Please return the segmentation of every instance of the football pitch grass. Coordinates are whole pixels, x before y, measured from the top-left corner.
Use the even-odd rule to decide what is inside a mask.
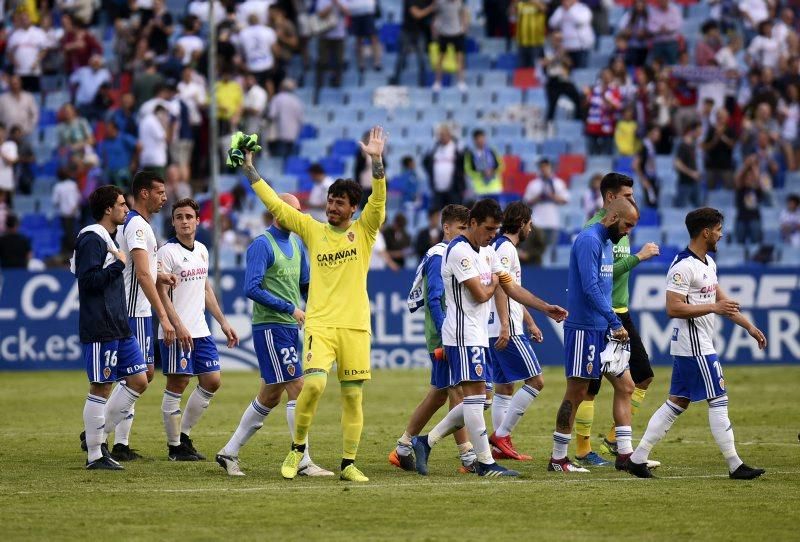
[[[489,540],[797,540],[800,500],[800,419],[796,394],[800,386],[800,367],[725,367],[738,452],[749,465],[767,468],[767,475],[755,481],[732,481],[709,431],[706,404],[696,404],[685,413],[650,457],[663,463],[656,480],[640,480],[608,468],[568,476],[545,472],[556,410],[564,389],[563,371],[547,368],[545,389],[518,426],[514,439],[518,449],[535,457],[532,462],[509,464],[524,474],[520,480],[487,480],[457,473],[458,459],[451,439],[434,448],[428,477],[400,471],[386,461],[413,408],[428,388],[426,371],[377,371],[365,390],[365,426],[357,464],[372,480],[358,486],[331,478],[283,480],[278,471],[290,445],[283,402],[240,454],[245,477],[230,478],[213,461],[214,454],[226,442],[258,387],[257,373],[224,373],[223,385],[192,436],[197,448],[210,459],[202,463],[174,463],[167,460],[160,406],[165,377],[159,374],[138,404],[131,442],[146,458],[126,465],[125,472],[86,472],[78,438],[86,386],[85,376],[79,372],[5,373],[0,376],[0,522],[3,540],[119,539],[124,540]],[[341,449],[338,384],[331,379],[310,435],[311,454],[317,463],[337,472]],[[640,437],[651,414],[665,399],[670,370],[660,366],[639,418],[634,419],[634,440]],[[610,418],[610,387],[606,385],[597,402],[595,434],[606,429]]]

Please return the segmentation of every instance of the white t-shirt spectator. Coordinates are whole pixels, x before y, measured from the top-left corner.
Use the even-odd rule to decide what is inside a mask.
[[[245,109],[249,109],[253,111],[251,114],[262,115],[266,109],[268,99],[268,95],[265,89],[261,85],[254,85],[245,93],[243,106]]]
[[[757,29],[759,24],[769,18],[769,9],[765,0],[741,0],[738,2],[739,12],[748,14],[750,18],[749,22],[746,17],[742,16],[745,26],[753,29]]]
[[[443,36],[455,36],[464,34],[466,30],[463,26],[462,13],[464,5],[462,0],[436,0],[436,7],[434,25],[438,33]]]
[[[271,101],[269,105],[269,117],[272,121],[277,123],[277,139],[283,141],[296,141],[299,136],[303,123],[304,114],[303,105],[300,99],[294,94],[290,92],[279,92]]]
[[[205,85],[197,81],[184,82],[182,81],[177,85],[178,93],[178,97],[186,104],[189,111],[189,121],[192,126],[199,126],[202,122],[201,108],[206,105],[208,93]]]
[[[89,66],[84,66],[75,71],[70,77],[70,83],[77,85],[75,99],[76,105],[85,105],[93,102],[100,87],[103,83],[111,83],[112,79],[109,70],[105,68],[95,71]]]
[[[451,141],[447,144],[438,146],[433,155],[433,183],[435,192],[444,192],[449,191],[452,187],[454,174],[456,167],[457,152],[458,150],[455,141]]]
[[[800,248],[800,209],[791,212],[787,209],[781,210],[780,219],[780,224],[781,228],[790,227],[795,230],[784,239],[791,247]]]
[[[39,54],[47,48],[48,42],[45,32],[37,26],[32,25],[27,29],[19,28],[13,31],[7,43],[7,50],[11,52],[11,57],[16,74],[22,76],[33,76],[41,74],[41,67],[39,63]]]
[[[346,4],[351,16],[356,16],[374,14],[376,10],[376,0],[346,0]]]
[[[753,38],[746,52],[756,64],[761,67],[777,68],[780,60],[781,52],[781,45],[772,37],[765,37],[760,35]]]
[[[196,35],[192,34],[182,35],[177,41],[176,44],[180,46],[184,53],[182,61],[185,66],[191,63],[193,55],[199,51],[203,51],[205,47],[204,41]]]
[[[153,112],[144,117],[141,122],[139,128],[139,140],[141,147],[140,162],[143,167],[165,167],[167,164],[167,142],[165,129],[158,117]]]
[[[781,133],[781,138],[788,142],[794,142],[798,137],[798,131],[800,124],[800,104],[794,103],[787,104],[784,102],[779,103],[779,109],[784,116]]]
[[[236,6],[236,15],[238,24],[242,27],[247,26],[250,15],[256,15],[259,19],[260,24],[268,24],[268,12],[269,6],[273,4],[275,0],[247,0]]]
[[[339,14],[336,26],[328,32],[324,34],[324,38],[329,39],[344,39],[346,36],[345,18],[342,13],[339,7],[334,6],[333,10],[337,10]],[[316,8],[316,12],[319,13],[332,5],[332,0],[317,0]],[[347,5],[346,1],[341,3]]]
[[[533,216],[532,218],[534,226],[545,229],[557,229],[561,227],[559,204],[556,203],[551,199],[552,195],[556,195],[568,201],[571,196],[564,181],[557,177],[552,177],[550,182],[546,182],[539,178],[533,179],[527,186],[523,199],[527,202],[545,195],[549,195],[551,197],[544,200],[540,200],[532,206]]]
[[[263,72],[272,69],[274,65],[274,57],[272,49],[273,45],[277,42],[277,35],[273,29],[263,25],[253,25],[245,28],[239,33],[238,39],[240,51],[245,60],[248,71],[254,73]]]
[[[195,16],[205,24],[207,24],[209,20],[209,2],[196,0],[189,3],[187,10],[188,13]],[[226,19],[226,12],[225,8],[221,2],[214,2],[214,20],[218,24]]]
[[[0,190],[13,192],[15,188],[14,165],[19,157],[17,144],[13,141],[8,140],[0,144]]]
[[[81,199],[81,195],[77,183],[72,179],[64,179],[56,183],[53,188],[52,195],[52,203],[57,210],[60,217],[77,217],[79,214]]]
[[[332,178],[326,176],[320,183],[314,183],[309,193],[308,201],[309,213],[313,218],[323,223],[327,223],[327,218],[325,210],[327,201],[328,189],[334,182]]]
[[[592,12],[587,6],[579,2],[575,2],[570,8],[565,10],[563,6],[559,6],[551,16],[549,20],[549,28],[562,31],[564,48],[567,51],[576,51],[590,49],[594,46],[595,36],[592,26]]]
[[[715,61],[720,68],[730,71],[735,70],[739,70],[740,65],[735,54],[733,52],[729,46],[725,46],[718,51],[715,55]]]
[[[680,8],[673,3],[668,5],[667,9],[663,10],[658,6],[648,6],[648,30],[654,34],[654,41],[659,42],[669,41],[677,39],[677,35],[680,31],[683,24],[683,17]]]

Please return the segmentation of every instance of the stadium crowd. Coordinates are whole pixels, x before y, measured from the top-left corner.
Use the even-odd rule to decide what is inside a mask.
[[[63,266],[72,251],[76,230],[89,219],[85,198],[99,185],[110,183],[127,188],[136,169],[153,168],[165,177],[170,202],[192,196],[203,202],[201,216],[205,237],[213,221],[209,198],[209,122],[217,122],[223,148],[235,130],[261,134],[268,143],[262,162],[276,185],[298,193],[306,210],[323,220],[327,188],[337,176],[350,176],[369,187],[371,162],[358,151],[354,125],[367,126],[375,112],[367,102],[358,117],[347,119],[349,137],[326,138],[326,112],[344,89],[351,105],[363,95],[370,103],[389,84],[388,96],[406,96],[415,107],[448,104],[458,109],[444,118],[417,118],[425,138],[389,151],[390,217],[375,248],[374,268],[410,268],[440,236],[438,209],[493,194],[504,203],[520,197],[532,207],[536,232],[520,249],[521,260],[538,264],[558,263],[557,250],[601,204],[598,178],[610,168],[634,175],[641,203],[652,210],[651,230],[669,224],[670,211],[710,204],[729,211],[727,233],[736,259],[796,263],[793,249],[800,248],[800,36],[800,3],[789,0],[644,1],[572,0],[228,0],[215,2],[212,23],[208,1],[168,2],[161,0],[6,0],[0,7],[0,208],[0,268]],[[268,224],[240,179],[223,168],[222,223],[226,266],[241,266],[246,243]],[[487,108],[496,101],[508,109],[524,105],[531,106],[507,126],[489,127]],[[209,24],[216,24],[219,80],[208,82]],[[209,93],[216,95],[218,119],[208,119]],[[162,239],[169,235],[169,219],[154,226]],[[516,102],[499,99],[509,88],[515,90]],[[656,230],[670,246],[669,229]]]

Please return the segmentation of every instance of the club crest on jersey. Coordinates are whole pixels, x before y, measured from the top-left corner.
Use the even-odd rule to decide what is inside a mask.
[[[586,369],[588,373],[592,373],[593,368],[593,364],[592,362],[588,362],[586,368]]]
[[[720,389],[724,391],[725,389],[725,382],[724,378],[720,378],[719,381],[719,383]]]
[[[471,260],[468,258],[464,258],[460,260],[460,265],[463,270],[466,270],[471,269],[472,265]]]
[[[103,370],[103,375],[105,379],[106,379],[110,378],[111,374],[111,370],[109,367],[105,367]]]
[[[180,361],[180,366],[182,370],[187,368],[188,365],[188,361],[186,357],[182,357]]]
[[[347,233],[347,236],[348,240],[352,243],[355,239],[355,233],[351,231]]]
[[[287,367],[287,372],[290,376],[294,376],[296,371],[295,366],[294,364],[289,364]]]
[[[483,367],[481,364],[477,364],[476,366],[475,364],[475,374],[480,377],[483,373]]]

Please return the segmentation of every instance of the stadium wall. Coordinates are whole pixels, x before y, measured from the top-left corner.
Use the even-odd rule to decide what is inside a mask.
[[[4,272],[0,286],[0,370],[84,369],[78,335],[78,306],[77,283],[69,272],[28,273],[21,272]],[[725,268],[720,270],[720,284],[731,296],[740,301],[743,311],[767,334],[769,345],[765,352],[760,352],[745,331],[720,318],[715,344],[725,364],[800,364],[800,273],[784,269]],[[372,302],[373,336],[372,364],[375,369],[394,369],[428,366],[429,360],[424,344],[423,310],[411,315],[407,309],[406,298],[413,276],[412,272],[375,271],[369,274],[369,291]],[[648,352],[657,364],[671,364],[668,354],[672,328],[664,310],[665,269],[638,269],[631,279],[631,308]],[[224,345],[224,338],[218,341],[224,369],[246,369],[257,367],[249,324],[250,304],[242,292],[243,271],[223,272],[221,284],[224,311],[242,339],[241,348],[229,350]],[[566,306],[566,270],[528,268],[523,271],[525,286],[549,301]],[[544,343],[536,346],[537,355],[543,364],[560,366],[563,362],[563,331],[561,326],[540,315],[533,314],[544,335]],[[218,326],[213,322],[214,333],[222,338]],[[342,310],[346,310],[347,304],[343,299]]]

